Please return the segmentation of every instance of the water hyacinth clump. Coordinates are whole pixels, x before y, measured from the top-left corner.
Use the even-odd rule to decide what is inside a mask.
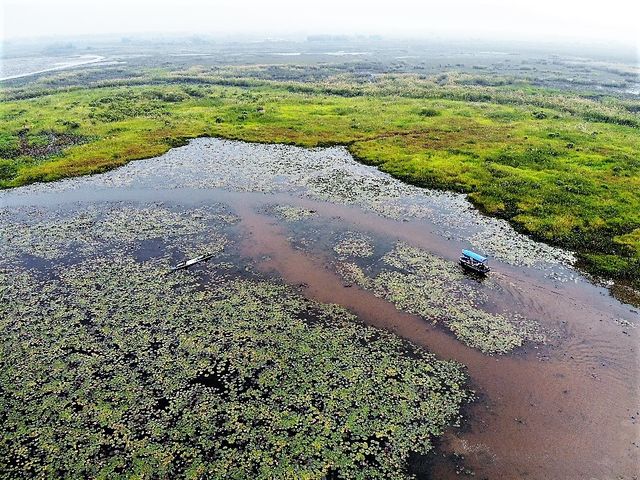
[[[407,459],[411,453],[425,454],[433,448],[432,439],[458,420],[460,407],[469,397],[462,368],[454,362],[436,360],[432,355],[388,333],[362,325],[344,309],[307,300],[288,288],[253,276],[239,277],[213,270],[206,281],[187,270],[167,275],[166,260],[137,261],[123,252],[57,269],[45,280],[26,269],[0,271],[0,470],[4,478],[229,478],[407,478]]]
[[[400,309],[423,317],[434,322],[442,321],[465,344],[489,354],[504,354],[520,346],[526,341],[542,342],[545,338],[537,324],[516,314],[492,313],[482,310],[482,304],[486,299],[486,294],[481,290],[466,282],[464,274],[456,264],[419,249],[400,242],[389,252],[382,257],[382,264],[387,267],[376,274],[369,274],[355,263],[343,261],[337,264],[338,271],[347,281],[352,282],[395,304]]]

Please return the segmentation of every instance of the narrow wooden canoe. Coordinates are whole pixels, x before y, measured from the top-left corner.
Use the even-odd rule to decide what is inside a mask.
[[[173,272],[178,270],[187,268],[190,266],[200,262],[205,261],[213,257],[213,254],[204,254],[189,260],[179,263],[173,267],[172,267],[170,271]]]

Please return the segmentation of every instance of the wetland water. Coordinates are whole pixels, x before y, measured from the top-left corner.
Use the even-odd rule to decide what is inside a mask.
[[[59,267],[72,269],[100,250],[100,261],[119,263],[125,254],[137,262],[153,262],[163,268],[203,251],[215,251],[220,257],[180,274],[186,279],[198,277],[197,289],[205,294],[222,274],[234,277],[256,276],[289,285],[309,300],[343,306],[365,324],[387,330],[431,352],[438,358],[463,364],[476,400],[466,406],[461,427],[448,427],[435,451],[424,457],[412,456],[411,467],[416,473],[437,478],[459,478],[458,473],[473,472],[476,478],[633,478],[639,462],[638,310],[612,298],[606,289],[593,285],[572,267],[571,253],[531,241],[512,230],[506,222],[480,216],[461,195],[430,191],[409,186],[354,161],[344,148],[309,149],[199,138],[160,157],[134,162],[108,173],[0,192],[3,269],[29,272],[44,279],[59,275]],[[490,255],[494,273],[484,280],[467,275],[455,264],[460,249],[469,247]],[[204,233],[197,227],[204,222],[218,226]]]
[[[105,60],[105,57],[97,55],[75,55],[71,56],[46,57],[6,58],[2,60],[2,69],[0,72],[0,81],[14,79],[38,74],[48,72],[63,70],[101,62]]]

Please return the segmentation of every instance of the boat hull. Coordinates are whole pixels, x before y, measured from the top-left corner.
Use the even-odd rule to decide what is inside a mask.
[[[171,272],[187,268],[193,265],[207,260],[213,257],[213,254],[205,254],[198,257],[180,263],[170,269],[170,273]]]
[[[488,274],[490,272],[490,268],[484,264],[480,263],[472,263],[463,258],[460,258],[459,262],[464,268],[479,274],[484,275]]]

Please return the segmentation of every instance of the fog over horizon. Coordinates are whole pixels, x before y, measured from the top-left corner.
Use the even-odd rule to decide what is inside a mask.
[[[150,34],[183,35],[278,37],[291,38],[317,34],[368,35],[421,38],[451,38],[550,43],[565,42],[631,47],[638,50],[638,31],[637,20],[640,16],[640,3],[628,0],[612,0],[605,3],[592,0],[559,2],[555,0],[544,0],[520,2],[500,0],[460,0],[448,3],[412,0],[380,1],[350,1],[327,0],[317,3],[307,3],[291,0],[278,0],[269,2],[220,0],[207,2],[202,0],[103,0],[91,1],[71,0],[4,0],[2,8],[2,42],[24,41],[29,38]]]

